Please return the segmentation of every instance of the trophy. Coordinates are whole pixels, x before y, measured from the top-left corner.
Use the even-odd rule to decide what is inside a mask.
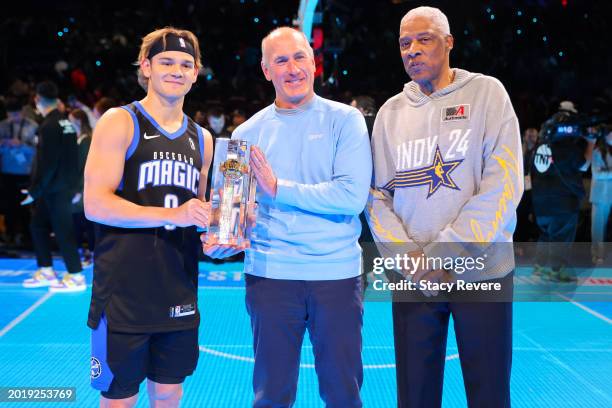
[[[251,223],[249,219],[249,213],[255,206],[256,180],[249,167],[249,161],[250,153],[247,142],[242,140],[231,140],[227,138],[216,138],[215,144],[212,180],[211,184],[210,197],[212,209],[212,215],[208,231],[208,235],[215,243],[235,245],[240,245],[249,239]]]

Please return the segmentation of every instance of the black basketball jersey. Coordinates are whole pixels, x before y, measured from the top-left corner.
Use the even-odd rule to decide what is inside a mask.
[[[93,328],[97,327],[101,314],[105,313],[109,328],[114,331],[137,332],[150,332],[180,330],[195,327],[199,322],[199,313],[197,305],[198,257],[200,242],[195,226],[184,228],[169,225],[156,228],[122,228],[98,225],[96,231],[96,246],[94,254],[94,277],[88,325]],[[133,139],[126,154],[122,180],[116,192],[118,196],[142,206],[177,207],[197,196],[204,153],[203,130],[185,115],[181,128],[172,134],[163,130],[138,101],[122,107],[130,113],[134,126]]]

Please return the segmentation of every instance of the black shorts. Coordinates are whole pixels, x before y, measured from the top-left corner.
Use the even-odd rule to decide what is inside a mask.
[[[138,393],[140,384],[146,378],[161,384],[179,384],[195,370],[199,356],[197,327],[192,329],[168,332],[152,333],[130,333],[116,332],[108,330],[105,316],[102,316],[98,327],[92,331],[91,383],[92,387],[101,391],[102,396],[111,399],[119,399],[128,398]]]

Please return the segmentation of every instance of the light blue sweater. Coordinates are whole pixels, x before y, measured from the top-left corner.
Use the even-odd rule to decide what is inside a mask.
[[[295,280],[335,280],[358,276],[361,272],[361,249],[357,241],[361,229],[358,216],[365,206],[372,174],[372,162],[367,128],[363,116],[353,107],[315,96],[306,105],[294,110],[279,109],[273,104],[260,111],[233,132],[232,138],[244,140],[259,147],[264,153],[278,180],[277,197],[273,199],[261,191],[257,193],[258,208],[257,223],[251,238],[251,247],[245,253],[245,273],[268,278]]]

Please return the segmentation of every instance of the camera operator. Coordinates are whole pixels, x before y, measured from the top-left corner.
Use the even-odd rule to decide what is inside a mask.
[[[524,163],[524,191],[517,209],[517,224],[514,235],[514,242],[532,242],[536,241],[539,235],[534,213],[531,194],[531,172],[532,164],[538,142],[539,132],[537,128],[530,127],[525,130],[523,134],[522,147]],[[518,246],[516,252],[520,255],[522,252]]]
[[[550,280],[568,282],[576,280],[566,267],[566,258],[576,234],[581,199],[585,196],[585,192],[581,174],[589,169],[595,141],[587,138],[587,134],[571,124],[578,122],[577,110],[571,101],[563,101],[555,114],[542,125],[539,143],[533,157],[531,174],[532,182],[532,200],[537,223],[540,230],[534,274]],[[556,243],[553,249],[548,243]]]

